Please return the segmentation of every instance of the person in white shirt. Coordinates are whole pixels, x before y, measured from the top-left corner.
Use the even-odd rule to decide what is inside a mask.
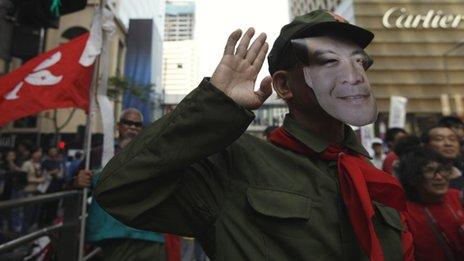
[[[372,158],[371,161],[374,166],[379,169],[382,169],[383,162],[386,156],[385,155],[383,151],[383,145],[382,147],[383,142],[382,139],[376,137],[372,140],[371,145],[373,152]]]

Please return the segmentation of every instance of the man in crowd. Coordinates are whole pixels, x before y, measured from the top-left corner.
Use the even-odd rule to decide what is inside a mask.
[[[461,149],[464,144],[464,123],[460,118],[452,116],[445,116],[440,119],[439,124],[440,125],[445,126],[453,130],[457,134],[461,147]]]
[[[164,239],[162,234],[149,231],[138,230],[124,225],[109,215],[93,200],[89,209],[89,214],[87,222],[86,241],[101,247],[104,260],[165,260]],[[123,112],[117,125],[119,133],[118,141],[115,148],[116,154],[131,141],[142,129],[143,115],[136,108],[129,108]],[[91,171],[80,170],[74,182],[75,187],[82,188],[92,188],[99,178],[99,174],[93,175]],[[92,169],[97,168],[94,165]],[[93,160],[94,163],[98,161]]]
[[[394,175],[394,168],[395,166],[398,162],[398,157],[395,153],[394,150],[397,143],[401,138],[407,135],[406,131],[404,129],[395,127],[396,128],[391,128],[387,130],[385,138],[385,141],[387,144],[389,151],[386,156],[383,163],[382,170],[390,174]]]
[[[404,194],[396,179],[378,170],[366,161],[367,153],[348,124],[360,126],[373,122],[377,115],[376,103],[365,72],[372,62],[363,49],[372,41],[373,33],[352,25],[341,17],[326,10],[319,10],[296,18],[293,22],[283,27],[268,57],[271,76],[264,78],[258,90],[254,92],[254,83],[264,61],[268,48],[265,34],[261,34],[250,44],[254,31],[251,27],[243,35],[239,29],[231,34],[226,44],[223,57],[211,78],[207,78],[170,113],[148,127],[106,165],[96,189],[97,201],[111,214],[126,224],[142,229],[167,232],[198,238],[208,256],[214,260],[402,260],[411,258],[411,238],[402,225],[398,210],[405,210]],[[259,108],[272,93],[271,83],[279,96],[288,104],[289,111],[282,126],[271,133],[270,142],[244,133],[254,116],[251,110]]]
[[[42,168],[43,174],[46,178],[48,183],[43,192],[49,193],[53,193],[62,190],[64,183],[64,175],[65,171],[63,167],[63,163],[61,158],[60,158],[58,149],[54,147],[50,147],[47,156],[42,163]],[[51,224],[56,217],[58,206],[58,202],[47,202],[42,205],[42,209],[40,219],[40,224],[43,226]]]
[[[31,158],[32,151],[34,147],[32,143],[28,140],[23,140],[18,144],[17,153],[17,160],[19,165],[21,166],[23,163]]]
[[[432,127],[425,131],[422,136],[422,141],[426,147],[428,147],[436,151],[448,161],[448,163],[462,170],[462,162],[459,161],[460,149],[460,145],[457,133],[450,128],[446,126],[438,124]],[[450,187],[460,190],[463,188],[464,182],[462,175],[455,175],[450,182]]]

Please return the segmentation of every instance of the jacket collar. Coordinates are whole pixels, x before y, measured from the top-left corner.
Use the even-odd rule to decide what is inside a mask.
[[[283,128],[294,137],[317,153],[320,153],[327,149],[330,144],[329,142],[321,138],[315,133],[310,132],[304,129],[293,119],[287,114],[284,119]],[[369,154],[359,142],[356,135],[349,125],[345,125],[345,138],[341,145],[343,147],[347,148],[368,158],[370,158]]]

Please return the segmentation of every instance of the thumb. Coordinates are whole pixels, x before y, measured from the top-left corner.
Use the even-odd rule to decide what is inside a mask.
[[[272,93],[272,80],[271,76],[266,76],[261,82],[259,89],[254,93],[257,95],[261,102],[264,102]]]

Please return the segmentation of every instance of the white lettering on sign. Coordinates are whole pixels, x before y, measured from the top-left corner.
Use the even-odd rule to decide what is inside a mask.
[[[432,28],[432,29],[439,28],[456,28],[464,21],[464,16],[459,14],[446,14],[440,10],[430,10],[425,13],[419,14],[410,14],[406,8],[397,7],[393,7],[386,11],[382,19],[382,23],[384,27],[389,28],[398,28],[402,29],[415,28],[423,28],[427,29]]]
[[[14,133],[13,135],[7,136],[0,136],[0,147],[5,147],[14,148],[15,146],[16,136]]]

